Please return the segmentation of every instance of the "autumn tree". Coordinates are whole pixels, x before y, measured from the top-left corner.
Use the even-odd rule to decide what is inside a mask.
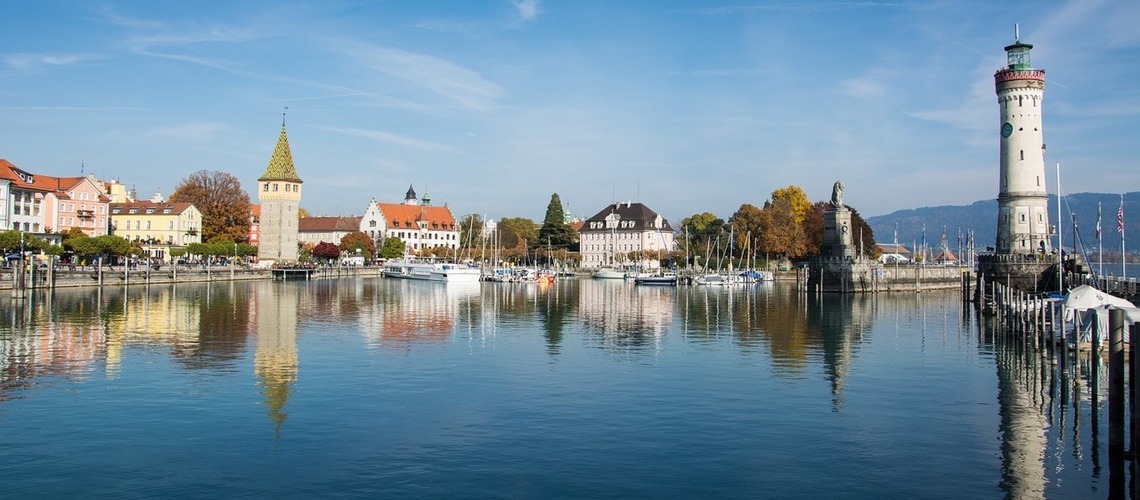
[[[810,248],[802,227],[797,221],[797,212],[793,205],[791,200],[785,197],[779,197],[768,202],[762,212],[761,234],[759,240],[759,250],[793,259],[808,255]],[[802,217],[807,216],[806,209]]]
[[[336,245],[332,243],[321,241],[313,248],[311,253],[314,258],[320,259],[326,261],[333,261],[339,258],[341,254],[341,249]]]
[[[565,220],[565,213],[558,193],[553,193],[546,211],[543,224],[539,230],[537,237],[539,246],[545,245],[551,248],[564,249],[572,245],[574,241],[573,232]]]
[[[354,231],[345,235],[339,243],[339,247],[342,252],[349,255],[358,255],[365,256],[371,259],[375,252],[375,244],[368,235],[360,231]]]
[[[729,218],[729,224],[735,235],[734,248],[738,249],[742,254],[748,251],[756,252],[756,247],[755,243],[759,238],[762,230],[763,214],[760,208],[750,204],[742,204],[737,211]]]
[[[794,185],[790,185],[786,187],[774,190],[771,194],[770,204],[782,199],[787,202],[795,224],[801,224],[811,208],[813,204],[801,187]]]
[[[484,222],[481,216],[477,214],[469,214],[460,220],[459,224],[460,232],[460,246],[464,248],[472,248],[480,246],[483,234]]]
[[[499,234],[500,248],[514,248],[521,249],[524,254],[528,248],[533,247],[536,243],[538,239],[538,225],[530,219],[519,217],[513,218],[504,218],[499,221],[497,228]]]
[[[250,199],[235,176],[225,172],[200,170],[183,179],[169,198],[170,202],[181,203],[192,203],[202,214],[202,241],[212,241],[219,237],[227,238],[231,241],[244,242],[248,241],[250,226]]]

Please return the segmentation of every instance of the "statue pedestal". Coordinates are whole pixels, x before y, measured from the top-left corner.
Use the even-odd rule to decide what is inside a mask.
[[[808,288],[813,291],[847,293],[865,293],[875,291],[875,274],[880,267],[877,262],[871,262],[856,253],[853,248],[851,210],[839,203],[824,213],[824,226],[820,254],[809,263],[808,276]]]

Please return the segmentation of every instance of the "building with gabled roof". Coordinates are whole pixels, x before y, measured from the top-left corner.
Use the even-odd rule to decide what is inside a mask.
[[[453,214],[447,206],[431,206],[429,197],[425,195],[422,201],[416,199],[415,192],[410,185],[403,203],[382,203],[372,199],[360,221],[359,230],[374,240],[377,249],[381,248],[385,239],[392,237],[398,238],[405,243],[405,254],[412,255],[426,249],[441,247],[456,250],[460,247],[459,236],[459,227]]]
[[[110,200],[91,177],[57,177],[32,173],[19,167],[4,159],[0,160],[0,228],[17,230],[40,235],[66,232],[75,226],[90,236],[108,234],[108,205]]]
[[[283,119],[277,143],[266,170],[258,180],[258,198],[260,206],[258,257],[261,261],[278,262],[294,262],[298,260],[298,228],[302,181],[299,177],[293,162]]]
[[[299,218],[298,228],[299,240],[302,245],[313,246],[323,242],[339,245],[341,241],[347,234],[358,231],[363,217],[347,216],[319,216]]]
[[[660,267],[660,262],[674,247],[674,230],[666,219],[643,204],[626,201],[611,204],[593,216],[585,220],[579,230],[581,262],[582,267],[589,268],[632,266],[647,268]]]
[[[163,201],[158,196],[152,200],[110,204],[112,234],[140,245],[145,255],[149,258],[164,262],[170,262],[170,249],[201,242],[202,215],[198,208],[190,203],[175,203]]]

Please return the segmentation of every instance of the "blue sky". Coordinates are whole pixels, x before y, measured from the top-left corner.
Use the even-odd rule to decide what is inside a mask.
[[[457,213],[541,220],[551,194],[557,192],[575,215],[590,216],[612,201],[641,201],[673,221],[707,210],[727,219],[743,202],[761,206],[775,188],[799,184],[813,200],[826,200],[836,179],[845,183],[845,201],[867,217],[919,206],[964,204],[997,196],[998,114],[992,79],[1019,22],[1022,41],[1034,44],[1033,65],[1047,71],[1044,117],[1048,169],[1060,162],[1064,193],[1140,191],[1140,28],[1140,3],[1133,0],[1018,1],[747,1],[739,2],[490,0],[486,1],[154,2],[9,1],[0,46],[0,156],[35,173],[62,176],[92,173],[136,187],[141,197],[171,192],[181,179],[198,170],[222,170],[236,175],[251,194],[273,151],[285,106],[294,162],[305,183],[302,206],[315,215],[350,215],[362,213],[370,199],[400,201],[409,184]]]

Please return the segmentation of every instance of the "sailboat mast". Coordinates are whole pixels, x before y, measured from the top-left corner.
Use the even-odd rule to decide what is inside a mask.
[[[1063,255],[1062,224],[1061,199],[1060,170],[1059,160],[1056,164],[1056,171],[1057,191],[1056,195],[1057,211],[1057,233],[1058,275],[1059,292],[1064,293],[1063,272]]]

